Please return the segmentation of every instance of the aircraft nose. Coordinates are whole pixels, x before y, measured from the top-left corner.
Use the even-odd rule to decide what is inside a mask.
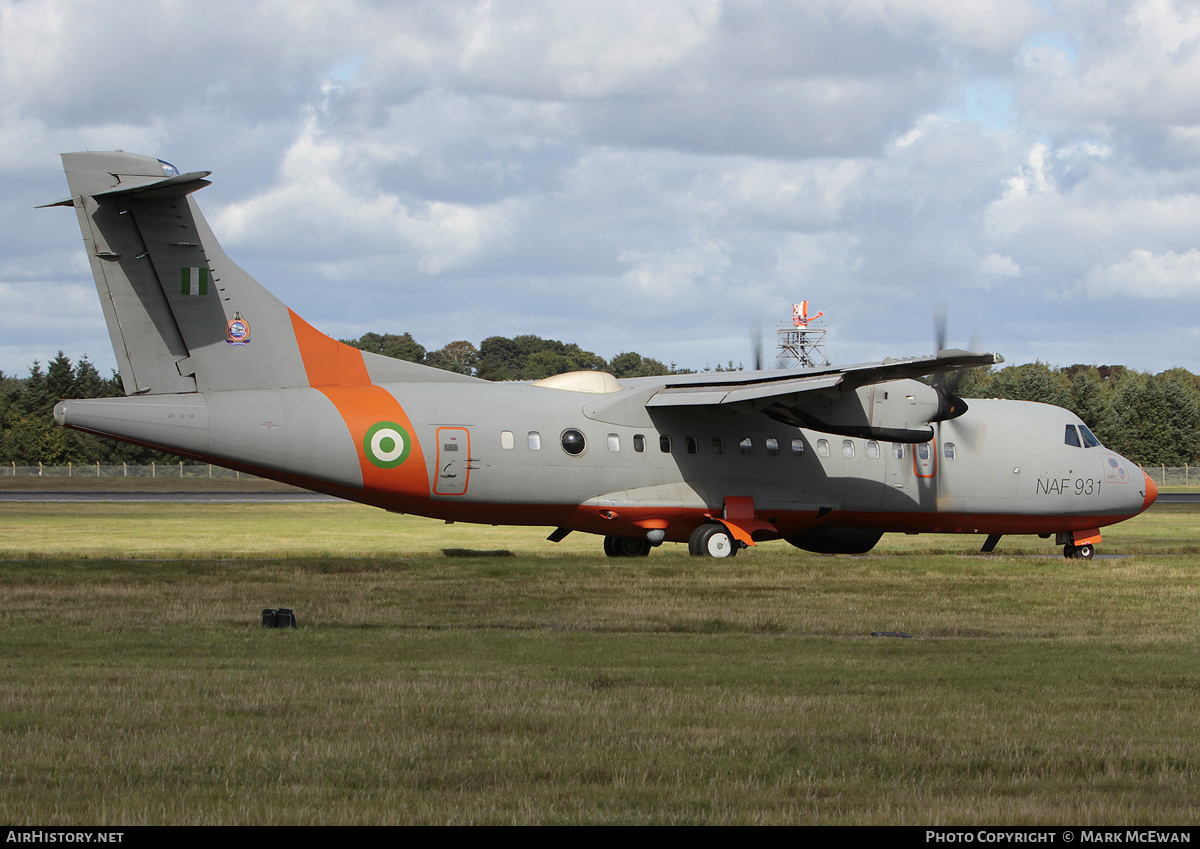
[[[1158,497],[1158,490],[1156,485],[1152,478],[1147,474],[1143,473],[1145,486],[1145,495],[1141,510],[1144,511],[1150,507]]]

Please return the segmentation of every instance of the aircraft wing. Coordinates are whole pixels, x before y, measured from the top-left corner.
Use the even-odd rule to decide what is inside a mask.
[[[668,376],[666,385],[645,402],[647,407],[721,405],[754,402],[757,408],[773,403],[785,403],[806,393],[839,387],[844,391],[851,391],[863,386],[895,380],[920,377],[968,368],[987,366],[1002,362],[1004,358],[994,353],[979,353],[947,348],[931,356],[897,359],[886,359],[881,362],[801,370],[783,370]]]

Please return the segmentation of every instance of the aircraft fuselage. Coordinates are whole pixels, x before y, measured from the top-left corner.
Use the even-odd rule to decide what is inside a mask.
[[[1137,515],[1154,499],[1138,466],[1105,448],[1068,444],[1063,433],[1082,424],[1073,413],[1046,404],[975,399],[965,416],[938,424],[933,440],[916,445],[842,436],[784,425],[760,415],[727,409],[647,409],[643,400],[653,379],[641,379],[620,392],[600,396],[527,384],[439,383],[207,393],[63,402],[56,411],[60,424],[168,450],[392,510],[457,521],[552,526],[612,536],[634,536],[659,527],[667,541],[686,541],[697,526],[721,515],[727,498],[753,498],[754,513],[775,530],[755,533],[755,539],[790,537],[821,527],[875,528],[882,531],[999,534],[1046,534],[1097,528]],[[562,441],[569,431],[583,437],[570,454]],[[407,440],[407,455],[397,464],[399,446]],[[385,437],[367,434],[382,423]]]

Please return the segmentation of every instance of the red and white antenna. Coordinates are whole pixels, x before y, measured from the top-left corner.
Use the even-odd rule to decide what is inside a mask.
[[[797,327],[807,327],[810,321],[814,321],[822,316],[824,312],[818,312],[816,315],[809,318],[808,313],[808,301],[804,300],[798,304],[793,304],[793,324]]]
[[[829,362],[826,350],[826,340],[827,326],[818,320],[824,315],[822,311],[810,316],[808,312],[808,300],[793,304],[792,324],[777,324],[777,367],[782,368],[811,368],[828,366]]]

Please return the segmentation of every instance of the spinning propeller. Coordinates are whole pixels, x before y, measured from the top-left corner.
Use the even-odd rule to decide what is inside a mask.
[[[934,374],[931,384],[939,396],[939,409],[930,422],[936,428],[936,438],[940,451],[942,446],[941,422],[958,418],[968,410],[968,404],[957,394],[966,376],[967,368]],[[935,310],[934,316],[936,349],[939,353],[946,350],[947,326],[947,315],[945,305],[941,304]],[[970,442],[972,449],[977,448],[982,435],[983,425],[977,421],[957,423],[958,433]],[[972,337],[969,349],[973,352],[980,350],[982,344],[977,328]]]
[[[968,408],[967,404],[957,393],[965,376],[965,368],[947,372],[941,372],[933,376],[931,384],[939,395],[939,404],[937,412],[929,421],[940,422],[960,417]],[[945,305],[940,305],[934,312],[936,353],[946,350],[947,322]],[[972,339],[971,350],[976,350],[979,343],[977,337]]]

